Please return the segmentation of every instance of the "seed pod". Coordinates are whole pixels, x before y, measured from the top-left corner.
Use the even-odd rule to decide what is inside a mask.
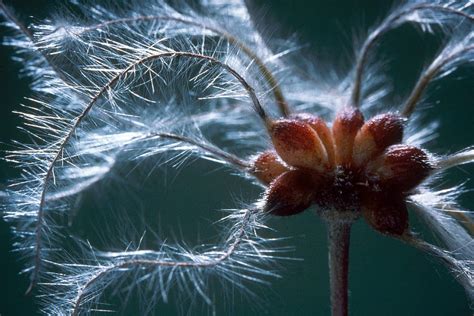
[[[327,155],[323,145],[317,133],[306,123],[294,120],[280,120],[273,123],[270,130],[272,141],[278,154],[288,165],[301,168],[308,168],[321,171],[327,169],[328,165],[327,160]]]
[[[288,216],[297,214],[305,210],[310,206],[314,196],[316,194],[317,184],[308,170],[292,170],[281,175],[272,182],[267,192],[265,200],[265,211],[278,216]]]
[[[336,160],[336,164],[346,166],[351,164],[354,140],[358,131],[364,123],[364,119],[362,113],[358,109],[351,107],[347,107],[338,112],[334,121],[332,129],[336,152],[335,156]]]
[[[429,174],[433,168],[427,155],[424,151],[414,146],[402,145],[395,145],[390,147],[376,160],[368,164],[367,169],[369,172],[373,172],[378,175],[381,185],[393,190],[404,192],[408,192],[409,191],[421,183]]]
[[[271,183],[273,180],[285,172],[289,170],[281,161],[278,156],[276,152],[269,150],[260,154],[253,162],[254,166],[252,170],[254,174],[258,179],[267,184]]]
[[[408,228],[409,224],[407,207],[402,195],[396,194],[386,194],[373,192],[368,194],[362,198],[362,213],[367,222],[376,230],[384,234],[402,235]]]
[[[306,113],[297,114],[291,117],[297,120],[304,122],[308,124],[315,130],[319,137],[322,142],[327,154],[328,162],[329,166],[334,167],[335,163],[335,151],[333,138],[331,129],[327,125],[325,121],[319,117]]]
[[[389,114],[378,115],[366,122],[362,127],[357,134],[354,142],[353,157],[353,161],[356,166],[361,166],[384,151],[389,146],[400,143],[403,137],[403,118],[396,114],[388,113]]]

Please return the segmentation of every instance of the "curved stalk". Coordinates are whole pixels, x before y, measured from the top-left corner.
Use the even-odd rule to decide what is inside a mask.
[[[430,10],[444,12],[448,14],[456,15],[471,22],[474,22],[474,16],[468,14],[462,11],[453,8],[435,4],[424,3],[419,5],[410,6],[390,16],[377,28],[372,32],[365,41],[358,55],[355,70],[355,74],[354,83],[351,94],[351,105],[357,108],[360,107],[361,91],[363,81],[362,78],[369,55],[369,51],[374,47],[376,43],[382,36],[395,27],[398,20],[407,15],[411,14],[416,11]],[[404,21],[405,23],[410,21]]]
[[[254,61],[266,81],[272,90],[275,99],[282,115],[286,118],[290,113],[290,108],[279,85],[277,80],[269,68],[265,64],[263,60],[246,44],[230,33],[216,27],[199,22],[183,18],[163,15],[150,15],[148,16],[140,16],[125,18],[120,18],[107,21],[86,27],[73,33],[74,35],[78,35],[112,25],[117,24],[159,20],[164,21],[173,21],[198,27],[210,31],[223,37],[230,43],[241,49],[244,54]]]
[[[474,149],[470,148],[470,149],[459,152],[443,158],[435,162],[435,167],[433,171],[433,174],[444,171],[451,168],[470,163],[474,163]],[[448,213],[453,217],[459,220],[460,224],[474,237],[474,223],[472,218],[462,211],[445,209],[444,211]]]
[[[464,286],[469,295],[473,295],[470,293],[474,287],[474,276],[469,268],[469,262],[465,263],[453,257],[449,252],[423,240],[415,235],[415,234],[409,231],[404,234],[400,236],[392,236],[411,246],[423,252],[438,258],[447,268],[452,270],[456,275],[456,277],[460,283]]]
[[[241,49],[244,54],[254,61],[261,73],[272,90],[275,99],[281,113],[285,117],[289,116],[291,112],[282,90],[279,85],[277,80],[269,68],[265,64],[263,60],[248,46],[242,41],[230,33],[212,26],[207,25],[199,22],[183,18],[168,16],[157,16],[151,15],[149,16],[141,16],[126,18],[121,18],[107,21],[83,28],[79,31],[71,32],[75,35],[79,35],[83,33],[95,30],[115,24],[155,20],[172,21],[195,26],[222,36],[230,43]],[[67,84],[68,81],[66,76],[44,51],[38,48],[34,39],[34,35],[13,13],[3,2],[3,0],[0,0],[0,11],[3,12],[6,18],[18,27],[18,28],[28,39],[62,81]]]
[[[238,80],[246,90],[253,104],[255,110],[268,127],[270,120],[260,103],[256,95],[254,90],[241,75],[228,65],[212,57],[204,55],[186,52],[167,52],[147,56],[131,64],[121,72],[114,77],[96,93],[78,117],[74,120],[70,129],[59,145],[55,154],[44,177],[37,217],[37,224],[35,230],[34,265],[30,285],[26,293],[29,294],[37,282],[41,260],[42,229],[44,225],[44,208],[46,200],[47,185],[54,174],[54,165],[62,158],[64,149],[80,124],[87,116],[98,100],[104,94],[117,83],[121,79],[136,67],[145,64],[150,61],[166,58],[181,57],[207,61],[224,69]]]
[[[231,257],[243,239],[245,234],[246,228],[250,223],[251,215],[255,210],[247,210],[242,219],[241,225],[236,233],[234,239],[222,253],[214,259],[206,261],[170,261],[162,260],[140,259],[134,259],[128,260],[106,267],[90,278],[79,291],[74,301],[72,316],[76,316],[79,315],[81,307],[88,294],[88,290],[98,281],[112,272],[125,269],[140,267],[151,269],[161,266],[188,268],[209,268],[217,266]]]
[[[252,164],[246,162],[242,160],[236,156],[229,153],[218,148],[205,143],[198,142],[197,140],[184,136],[176,134],[168,133],[160,133],[152,132],[143,139],[159,137],[157,138],[169,139],[188,144],[193,145],[197,147],[203,151],[223,160],[227,163],[241,170],[248,171],[253,167]]]
[[[474,149],[468,149],[448,156],[436,161],[434,173],[435,172],[443,171],[447,169],[465,164],[474,162]]]
[[[414,88],[405,102],[400,113],[403,116],[409,118],[414,111],[425,90],[431,81],[437,76],[444,66],[453,61],[460,56],[470,51],[474,51],[474,45],[468,45],[470,46],[463,47],[442,58],[438,59],[438,58],[424,71],[418,80]]]

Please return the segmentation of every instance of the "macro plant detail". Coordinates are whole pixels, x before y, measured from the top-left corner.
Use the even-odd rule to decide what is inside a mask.
[[[254,28],[244,3],[237,1],[206,0],[195,6],[181,4],[175,7],[158,0],[115,6],[87,5],[71,0],[72,13],[62,12],[66,18],[28,27],[0,0],[1,13],[15,34],[4,43],[16,47],[25,72],[32,78],[34,95],[19,113],[26,121],[24,130],[32,141],[8,152],[5,158],[21,168],[22,177],[9,183],[2,215],[11,225],[18,239],[17,248],[28,261],[25,271],[32,278],[27,293],[34,293],[43,303],[43,313],[77,315],[115,310],[101,301],[107,296],[139,294],[143,314],[153,313],[158,299],[167,302],[180,295],[195,294],[210,307],[214,302],[209,289],[214,279],[245,291],[247,282],[260,283],[278,274],[270,265],[278,258],[288,259],[284,249],[273,245],[283,240],[265,238],[261,233],[269,216],[292,216],[307,210],[315,211],[327,226],[332,315],[349,315],[349,249],[352,223],[362,218],[376,231],[399,240],[441,260],[464,287],[471,301],[474,294],[473,257],[474,253],[472,213],[459,207],[455,200],[460,187],[433,191],[432,184],[448,169],[474,161],[473,147],[448,155],[430,153],[422,147],[434,132],[434,126],[420,126],[418,109],[431,83],[474,61],[474,5],[468,1],[407,1],[397,7],[370,33],[357,51],[353,71],[331,83],[306,80],[292,69],[290,56],[299,53],[292,43],[285,44],[279,52],[273,52]],[[124,204],[125,213],[115,212],[121,223],[95,244],[74,231],[80,218],[82,196],[120,179],[120,186],[143,189],[143,180],[129,176],[138,165],[150,166],[149,177],[155,169],[181,168],[189,158],[209,161],[228,167],[263,190],[260,199],[230,212],[224,219],[224,234],[220,244],[195,247],[161,240],[128,217],[138,203]],[[382,107],[388,88],[371,59],[383,35],[404,24],[412,24],[427,32],[440,32],[447,37],[446,45],[424,70],[401,106]],[[439,245],[426,241],[413,230],[409,219],[415,216],[423,219],[440,238]]]

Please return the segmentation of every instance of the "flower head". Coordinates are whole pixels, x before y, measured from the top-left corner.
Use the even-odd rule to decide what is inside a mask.
[[[393,113],[379,115],[365,122],[362,113],[354,108],[348,107],[343,109],[337,114],[331,130],[322,119],[308,114],[297,115],[290,119],[280,120],[270,125],[270,133],[276,153],[264,152],[255,161],[255,169],[259,171],[258,176],[269,184],[265,208],[271,213],[277,215],[294,215],[306,209],[312,204],[316,204],[322,216],[333,218],[340,216],[340,220],[352,221],[362,214],[369,224],[382,233],[401,235],[408,229],[408,215],[405,203],[406,196],[431,174],[434,164],[423,150],[413,146],[399,144],[403,138],[403,117]]]

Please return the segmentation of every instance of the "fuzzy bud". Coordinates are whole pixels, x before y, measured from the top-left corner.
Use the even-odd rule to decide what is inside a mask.
[[[426,153],[417,147],[405,145],[395,145],[388,148],[383,155],[372,163],[369,163],[368,168],[369,172],[375,172],[379,177],[381,184],[391,189],[403,192],[409,191],[421,183],[429,174],[433,168]]]
[[[278,216],[288,216],[297,214],[305,210],[311,205],[313,198],[316,193],[315,182],[311,174],[305,170],[292,170],[281,175],[271,183],[266,195],[265,203],[265,211]]]
[[[346,166],[351,164],[352,160],[352,155],[354,143],[354,140],[358,131],[364,123],[364,119],[362,113],[358,109],[351,107],[347,107],[339,111],[334,121],[332,129],[336,151],[336,164]]]
[[[353,160],[356,166],[361,166],[384,151],[387,147],[401,142],[403,137],[403,118],[398,115],[391,113],[387,114],[377,115],[365,123],[359,131],[356,136],[354,143]]]
[[[253,161],[254,166],[252,170],[255,176],[264,183],[268,184],[272,182],[276,178],[285,172],[289,170],[281,161],[276,153],[276,152],[270,150],[264,152],[257,156],[257,158]]]
[[[305,113],[297,114],[291,117],[297,120],[304,122],[308,124],[315,130],[323,144],[327,153],[328,163],[333,168],[335,164],[335,152],[334,143],[331,130],[327,125],[325,121],[319,117],[311,114]]]
[[[323,145],[317,133],[309,124],[295,120],[280,120],[273,123],[270,129],[271,139],[278,154],[288,165],[300,168],[307,168],[321,171],[327,169],[327,155]]]
[[[376,230],[384,234],[402,235],[408,228],[409,224],[406,204],[402,196],[397,194],[385,194],[372,192],[362,199],[362,213],[367,222]]]

